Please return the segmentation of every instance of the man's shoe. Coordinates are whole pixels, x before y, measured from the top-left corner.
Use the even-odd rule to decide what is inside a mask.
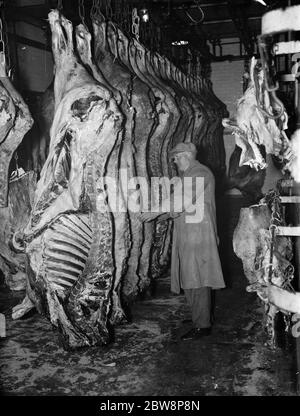
[[[194,340],[199,339],[205,336],[209,336],[211,333],[211,328],[193,328],[185,334],[181,336],[181,340],[185,341],[186,340]]]

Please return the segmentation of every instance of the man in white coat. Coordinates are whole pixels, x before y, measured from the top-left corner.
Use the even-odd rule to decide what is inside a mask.
[[[198,339],[211,333],[211,289],[220,289],[225,287],[218,250],[218,241],[216,221],[215,194],[215,181],[212,172],[205,166],[196,160],[196,146],[192,143],[179,143],[170,151],[170,156],[177,166],[180,176],[175,184],[173,194],[163,200],[159,207],[153,207],[151,212],[145,212],[141,214],[141,221],[150,221],[167,212],[174,220],[171,269],[171,291],[179,295],[181,287],[192,312],[193,328],[181,337],[183,340]]]

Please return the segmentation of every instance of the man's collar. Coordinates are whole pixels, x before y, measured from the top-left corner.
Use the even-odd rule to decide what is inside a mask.
[[[189,167],[183,172],[183,176],[188,176],[189,173],[193,168],[195,166],[199,163],[196,159],[192,160],[191,161]]]

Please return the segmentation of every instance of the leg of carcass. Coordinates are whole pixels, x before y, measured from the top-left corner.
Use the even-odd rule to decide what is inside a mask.
[[[36,307],[35,306],[34,303],[29,299],[28,295],[26,295],[22,302],[14,307],[13,306],[12,315],[12,319],[17,320],[15,319],[19,319],[22,317],[31,310]]]

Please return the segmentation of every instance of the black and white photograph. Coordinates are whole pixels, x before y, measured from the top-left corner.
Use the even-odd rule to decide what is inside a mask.
[[[92,416],[115,411],[126,414],[141,412],[204,412],[206,397],[300,396],[300,0],[0,0],[0,396],[79,398],[92,401],[72,403],[72,410]],[[29,402],[18,410],[23,413],[59,409],[59,401],[40,402],[39,408]]]

